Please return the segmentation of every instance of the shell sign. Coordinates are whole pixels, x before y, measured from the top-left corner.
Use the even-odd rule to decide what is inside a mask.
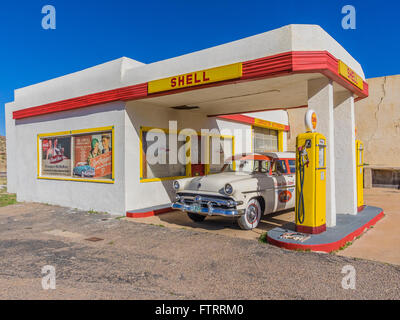
[[[240,78],[242,75],[242,63],[237,63],[229,65],[193,72],[152,81],[148,82],[148,94],[166,91],[173,90],[201,85],[211,83],[234,79]]]
[[[356,86],[362,90],[363,90],[364,86],[363,80],[356,72],[346,65],[343,61],[339,60],[338,65],[339,70],[338,71],[340,75]]]
[[[316,130],[317,124],[317,116],[315,112],[313,112],[311,117],[311,121],[313,130]]]

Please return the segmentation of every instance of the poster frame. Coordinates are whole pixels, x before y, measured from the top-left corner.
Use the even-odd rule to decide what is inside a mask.
[[[115,183],[115,152],[115,145],[114,141],[115,139],[114,126],[107,126],[105,127],[101,127],[84,129],[65,131],[56,132],[48,133],[43,133],[37,134],[37,179],[55,180],[70,181],[87,182],[100,183],[106,183],[111,184]],[[112,179],[99,179],[77,178],[70,176],[47,176],[41,174],[41,169],[42,149],[41,140],[45,138],[61,137],[64,136],[66,137],[71,136],[71,162],[73,157],[74,136],[85,134],[94,134],[98,133],[107,132],[111,132],[111,139],[112,151],[111,149],[112,157]]]

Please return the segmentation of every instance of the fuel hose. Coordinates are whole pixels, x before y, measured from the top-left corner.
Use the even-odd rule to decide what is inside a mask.
[[[304,199],[303,190],[305,174],[305,168],[304,159],[300,151],[299,154],[299,168],[300,188],[300,192],[298,201],[297,220],[301,225],[304,221],[305,216],[304,211]]]

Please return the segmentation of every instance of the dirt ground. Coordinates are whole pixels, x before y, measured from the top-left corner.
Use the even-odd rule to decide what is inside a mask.
[[[225,236],[258,241],[259,237],[266,232],[278,226],[280,226],[288,222],[294,221],[294,211],[280,212],[263,217],[258,227],[252,230],[241,230],[235,220],[229,218],[219,217],[207,217],[203,222],[199,223],[193,222],[186,214],[179,211],[170,212],[150,217],[142,218],[126,218],[127,221],[163,226],[170,228],[183,228],[196,231],[213,233]]]
[[[400,299],[400,266],[329,254],[289,251],[256,241],[209,232],[199,232],[200,228],[195,229],[186,227],[172,228],[135,222],[105,214],[87,212],[42,204],[21,203],[0,208],[0,299]],[[54,266],[56,273],[56,290],[43,290],[41,269],[46,265]],[[352,265],[356,271],[356,290],[342,288],[342,281],[344,276],[341,272],[345,265]],[[101,239],[95,243],[84,239],[95,237]]]

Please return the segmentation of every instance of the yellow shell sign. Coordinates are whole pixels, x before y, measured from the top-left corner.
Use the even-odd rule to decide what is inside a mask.
[[[254,123],[255,125],[264,127],[272,129],[281,130],[285,130],[286,126],[282,124],[277,123],[269,121],[256,118],[255,120],[254,118]]]
[[[339,68],[339,74],[349,81],[362,90],[363,90],[363,79],[353,70],[349,67],[343,62],[339,60],[338,66]]]
[[[175,76],[167,78],[151,81],[148,84],[148,93],[153,93],[172,90],[195,86],[227,80],[239,78],[242,76],[242,63],[236,63],[234,64],[228,65],[204,70]]]

